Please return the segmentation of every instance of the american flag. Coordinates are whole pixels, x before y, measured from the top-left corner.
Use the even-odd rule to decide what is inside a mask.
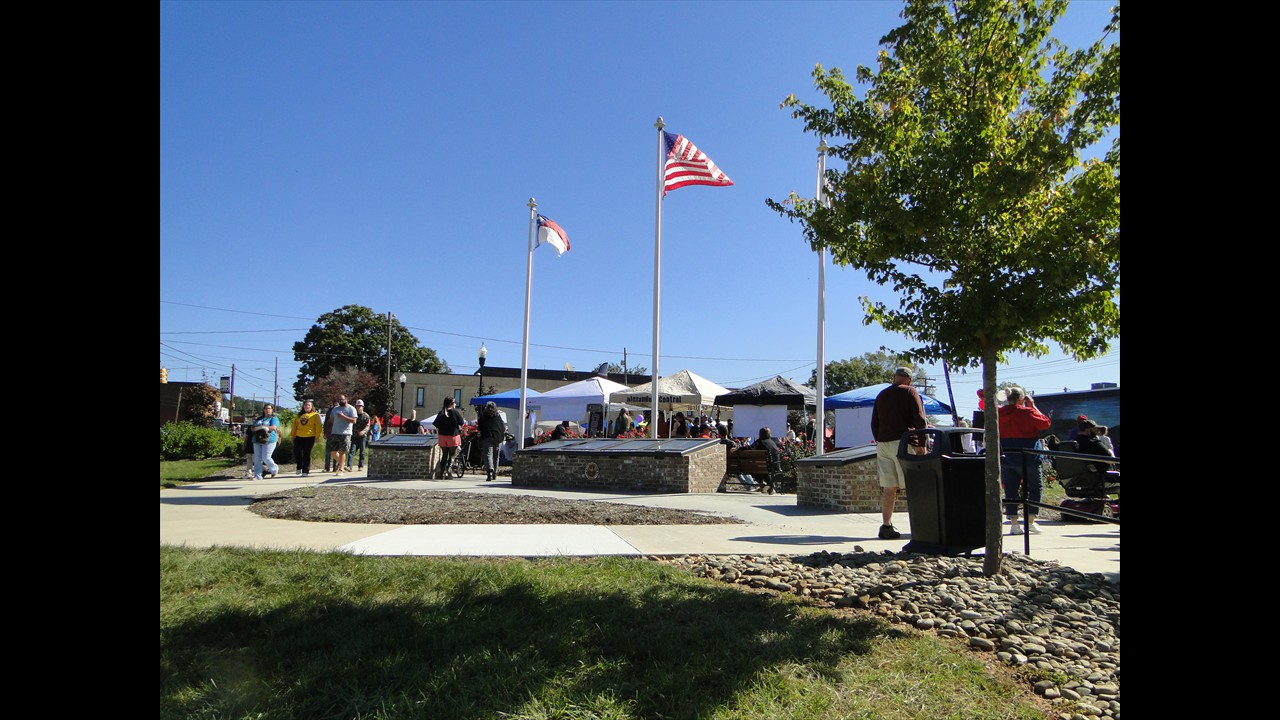
[[[663,192],[664,198],[668,191],[692,185],[729,186],[734,184],[705,154],[683,136],[663,132],[668,158],[665,165]]]

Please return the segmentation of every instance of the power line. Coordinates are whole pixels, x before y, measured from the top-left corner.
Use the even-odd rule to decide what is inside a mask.
[[[291,319],[295,319],[309,321],[314,320],[311,318],[264,313],[206,306],[161,300],[159,301],[163,304],[169,304],[197,308],[244,314]]]
[[[228,334],[251,333],[293,332],[306,332],[311,328],[289,328],[287,329],[253,330],[229,330],[207,331],[161,331],[159,335],[176,335],[180,334],[184,335],[195,334]]]
[[[1091,368],[1109,367],[1119,364],[1118,351],[1110,351],[1092,361],[1076,361],[1070,358],[1035,362],[1031,365],[1005,366],[1000,374],[1006,377],[1029,378],[1060,373],[1063,368],[1081,369],[1089,363],[1104,360],[1087,366]],[[372,355],[308,352],[296,353],[291,349],[282,351],[238,346],[215,345],[190,341],[172,341],[176,343],[247,351],[271,353],[278,356],[296,354],[315,357],[344,358],[366,361],[377,359],[382,355]],[[414,332],[429,333],[488,342],[522,345],[524,341],[517,341],[401,324],[405,329]],[[665,355],[669,359],[720,362],[763,362],[780,363],[803,362],[799,359],[736,358],[726,357],[677,355]],[[315,319],[295,316],[277,315],[161,300],[162,303],[197,308],[244,314],[312,321]],[[617,355],[617,350],[530,343],[531,347],[545,349],[613,355]],[[169,331],[161,335],[230,333],[241,332],[305,332],[311,328],[244,331]],[[810,365],[817,365],[814,360],[797,367],[773,374],[780,375],[802,369]],[[973,384],[974,381],[955,380],[955,374],[964,379],[969,373],[953,373],[953,384]],[[729,382],[748,382],[773,376],[767,375],[756,378]],[[284,361],[301,366],[300,361]],[[639,358],[649,357],[642,353],[636,353]],[[981,384],[980,375],[977,384]]]
[[[737,380],[733,380],[720,384],[728,386],[730,384],[744,384],[749,385],[776,376],[780,376],[813,366],[816,366],[816,359],[815,361],[803,364],[799,366],[768,375]]]
[[[471,339],[479,339],[488,342],[523,345],[523,341],[519,341],[432,329],[419,326],[402,325],[406,330]],[[796,358],[775,359],[753,358],[730,358],[699,356],[667,355],[666,357],[676,359],[739,362],[801,362]],[[162,303],[245,314],[305,320],[315,320],[310,318],[260,313],[220,308],[161,300]],[[617,355],[617,349],[598,349],[530,343],[530,347],[612,355]],[[164,334],[196,334],[197,331],[184,332],[172,331]],[[344,356],[368,359],[371,356]],[[234,349],[257,350],[252,348],[228,348]],[[255,332],[279,332],[274,330],[271,331],[252,331]],[[297,330],[305,332],[309,328]],[[646,355],[637,353],[640,358]],[[215,331],[219,332],[235,332],[233,331]]]

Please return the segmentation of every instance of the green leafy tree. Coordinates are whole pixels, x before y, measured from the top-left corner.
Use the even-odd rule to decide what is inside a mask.
[[[369,408],[370,401],[366,396],[381,392],[385,387],[385,382],[367,371],[352,367],[332,370],[323,377],[312,382],[307,389],[306,398],[313,399],[317,407],[326,409],[333,406],[333,400],[339,395],[345,395],[352,405],[358,399],[365,400],[366,410],[372,414],[374,410]]]
[[[648,375],[648,368],[643,366],[629,366],[625,369],[627,374],[636,375]],[[610,373],[622,374],[624,371],[622,364],[610,363],[609,362],[607,370]]]
[[[200,427],[212,427],[214,423],[214,411],[215,403],[220,400],[221,395],[215,387],[207,384],[199,384],[183,388],[180,393],[180,401],[178,411],[178,422],[187,422]]]
[[[295,399],[302,400],[312,382],[327,375],[333,370],[351,367],[361,369],[385,380],[388,331],[388,319],[367,307],[356,305],[348,305],[319,317],[304,339],[293,346],[294,357],[301,365],[298,378],[294,385]],[[431,349],[420,346],[417,338],[393,317],[390,322],[393,372],[450,373],[450,367]]]
[[[261,414],[263,406],[266,404],[266,401],[242,397],[236,397],[234,400],[234,407],[231,413],[233,415],[239,415],[248,418],[253,418]]]
[[[393,393],[390,387],[384,383],[380,383],[366,392],[363,396],[366,406],[366,410],[371,416],[390,417],[393,400]]]
[[[929,380],[927,373],[921,368],[915,368],[906,357],[883,350],[865,353],[860,357],[828,362],[825,367],[824,387],[826,395],[832,395],[854,389],[876,384],[891,382],[896,368],[900,366],[910,366],[914,369],[913,382],[918,385],[927,385]],[[817,388],[817,374],[815,369],[806,385]]]
[[[858,66],[859,95],[838,69],[816,68],[812,77],[831,107],[810,106],[790,96],[783,102],[811,133],[837,140],[831,150],[848,168],[827,171],[828,203],[793,195],[784,202],[766,201],[774,210],[802,224],[813,249],[828,248],[835,262],[864,270],[871,281],[892,287],[899,295],[897,308],[862,298],[867,320],[919,343],[904,354],[925,361],[945,361],[958,368],[981,366],[988,409],[996,407],[997,366],[1012,351],[1035,357],[1045,354],[1049,340],[1080,361],[1103,354],[1120,330],[1120,95],[1119,3],[1097,41],[1083,49],[1068,49],[1049,34],[1067,6],[1066,0],[908,0],[903,11],[904,24],[883,37],[877,70]],[[998,573],[1001,559],[1000,454],[987,454],[985,573]],[[987,445],[998,447],[998,426],[987,424]]]

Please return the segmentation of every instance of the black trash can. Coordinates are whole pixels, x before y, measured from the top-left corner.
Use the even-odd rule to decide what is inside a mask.
[[[972,428],[931,428],[904,433],[897,458],[903,469],[907,492],[911,539],[902,551],[951,556],[971,554],[973,550],[985,546],[985,458],[983,454],[966,450],[980,445],[983,430]],[[908,449],[912,437],[929,450],[924,455],[909,454]],[[965,442],[966,435],[974,442]]]

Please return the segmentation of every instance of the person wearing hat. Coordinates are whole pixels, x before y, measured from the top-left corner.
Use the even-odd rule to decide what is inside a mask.
[[[1093,420],[1085,420],[1082,424],[1083,428],[1076,440],[1079,453],[1098,455],[1106,457],[1114,457],[1114,453],[1104,434],[1105,428],[1096,424]]]
[[[1070,430],[1066,439],[1068,441],[1076,440],[1086,427],[1086,423],[1091,422],[1085,413],[1077,416],[1077,425]]]
[[[871,430],[877,449],[877,468],[882,495],[882,525],[877,536],[881,539],[896,539],[902,535],[893,527],[892,519],[898,488],[905,488],[905,478],[897,457],[902,436],[910,430],[927,428],[928,424],[919,393],[911,384],[912,374],[910,368],[900,367],[895,370],[892,384],[880,392],[875,400],[871,417]]]
[[[1005,502],[1005,514],[1010,522],[1010,535],[1020,535],[1024,531],[1018,521],[1019,495],[1024,483],[1026,487],[1026,499],[1037,503],[1041,502],[1043,489],[1040,456],[1036,455],[1026,458],[1027,472],[1025,478],[1022,471],[1024,458],[1021,449],[1043,449],[1038,435],[1051,426],[1051,419],[1036,408],[1034,399],[1021,388],[1013,387],[1007,390],[1007,403],[998,410],[1001,475]],[[1028,523],[1025,531],[1037,534],[1042,531],[1036,522],[1038,508],[1033,505],[1027,507]]]
[[[371,416],[364,410],[364,402],[361,398],[354,402],[357,418],[352,428],[351,448],[346,460],[345,470],[351,472],[353,459],[357,461],[357,469],[362,470],[366,455],[366,451],[368,444],[369,430],[372,420]]]

